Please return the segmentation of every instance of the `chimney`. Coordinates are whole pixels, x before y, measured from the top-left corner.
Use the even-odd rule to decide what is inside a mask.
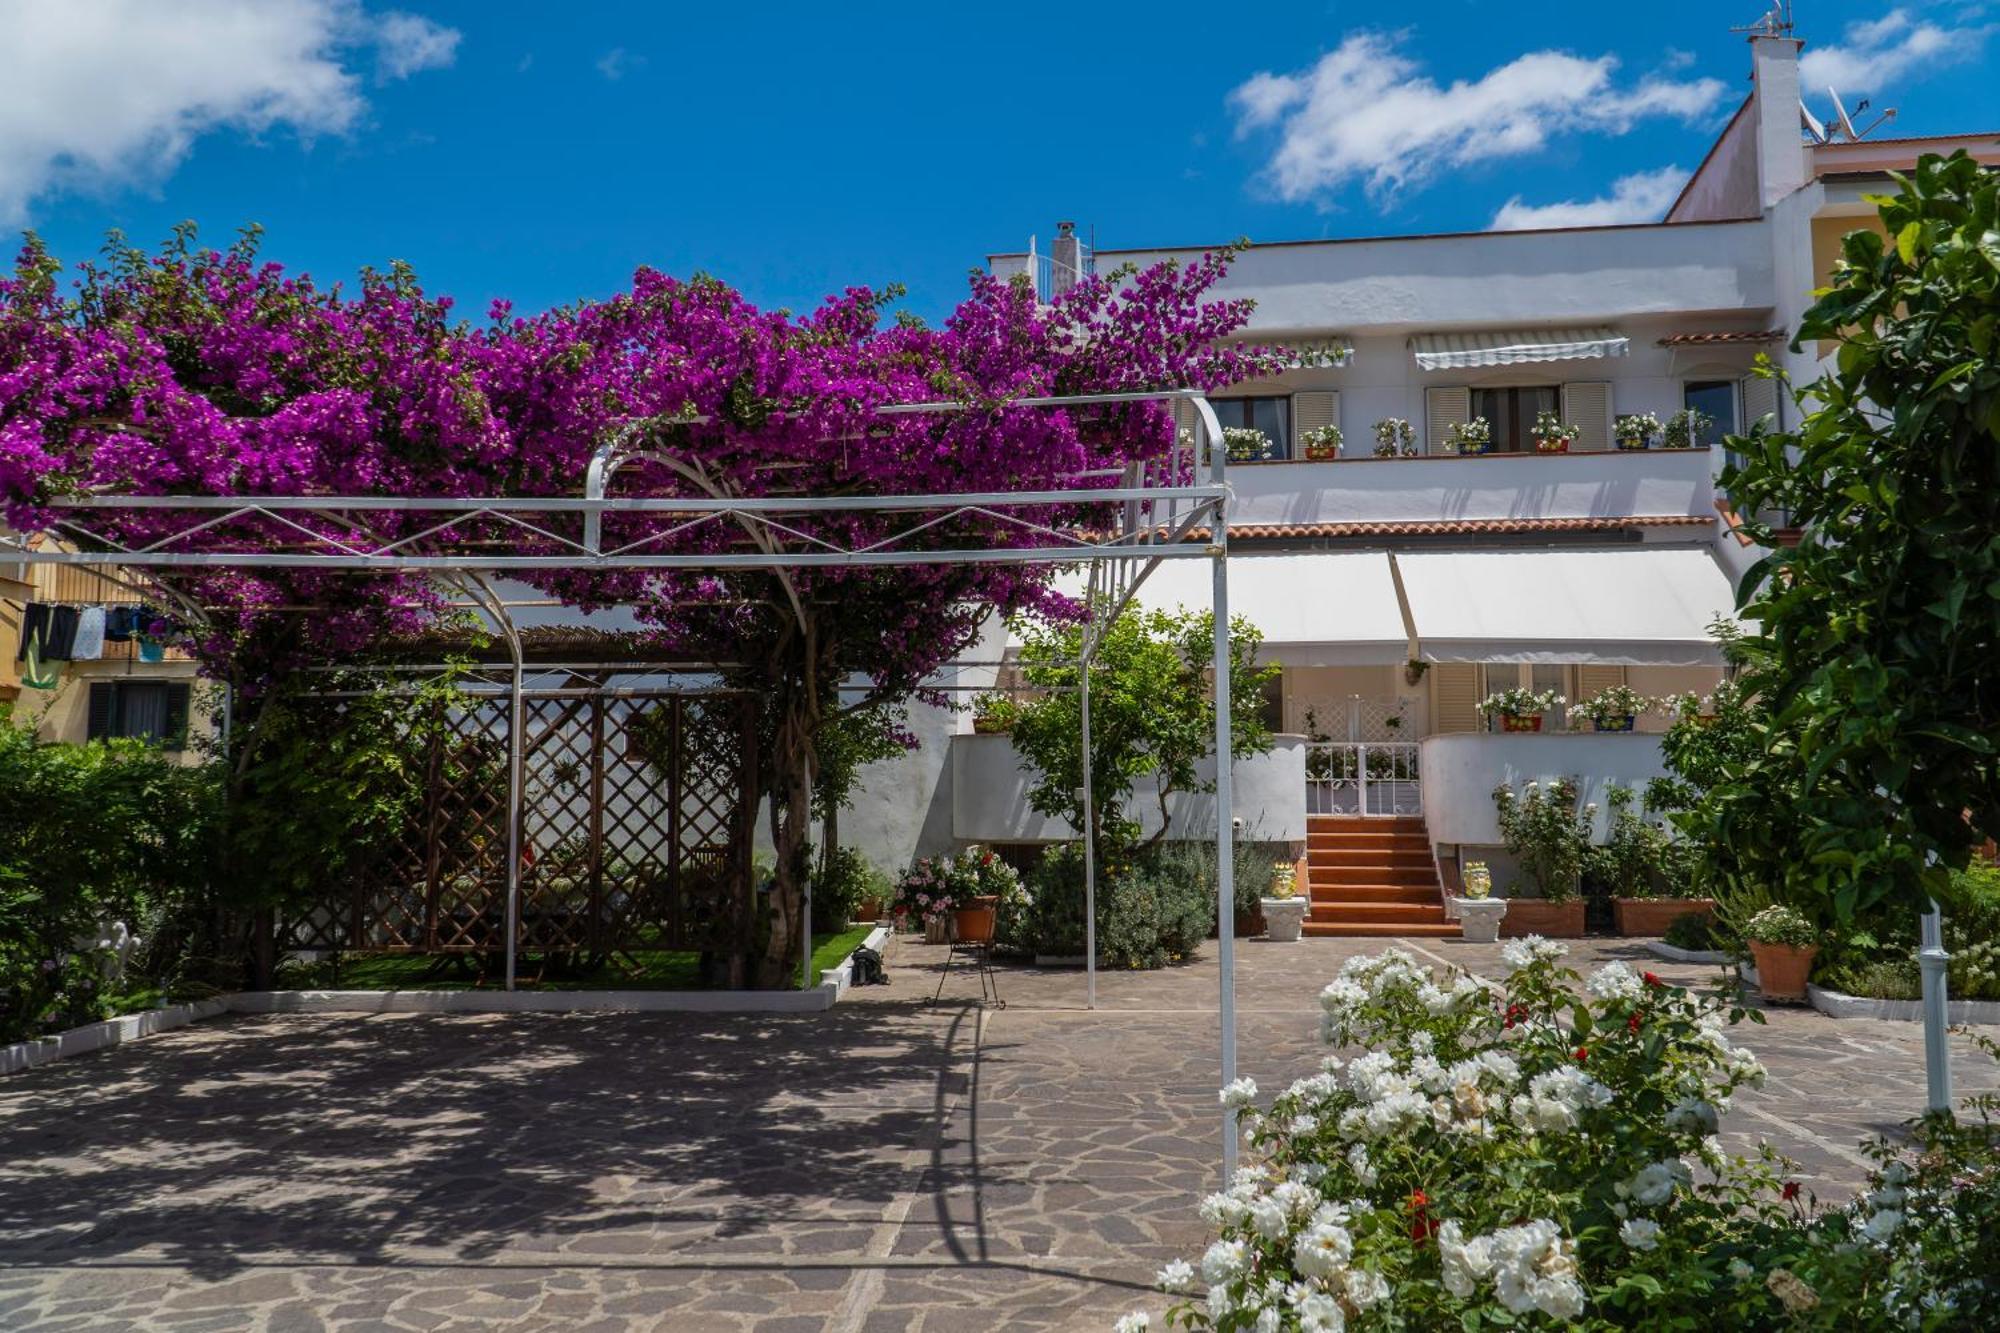
[[[1052,244],[1051,254],[1049,291],[1044,298],[1051,300],[1064,294],[1077,284],[1083,272],[1081,248],[1073,221],[1062,221],[1057,224],[1057,234]]]
[[[1811,177],[1810,152],[1801,135],[1799,56],[1803,43],[1787,33],[1755,33],[1749,38],[1752,49],[1760,202],[1765,209],[1809,183]]]

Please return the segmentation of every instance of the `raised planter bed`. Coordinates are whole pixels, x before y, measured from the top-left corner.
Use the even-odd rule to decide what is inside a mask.
[[[1656,956],[1669,961],[1694,964],[1727,965],[1730,961],[1730,955],[1721,951],[1690,950],[1677,947],[1658,939],[1649,939],[1644,943],[1647,950]]]
[[[1501,923],[1501,936],[1509,938],[1537,935],[1549,938],[1582,938],[1585,934],[1585,903],[1581,897],[1555,904],[1539,898],[1508,898],[1506,913]]]
[[[1685,915],[1713,916],[1716,904],[1713,899],[1635,898],[1618,897],[1613,899],[1615,929],[1619,935],[1642,936],[1663,936],[1674,921]]]
[[[1855,996],[1827,989],[1808,983],[1806,990],[1808,1004],[1820,1012],[1836,1019],[1871,1019],[1879,1021],[1922,1022],[1922,1000],[1895,1000]],[[2000,1024],[2000,1001],[1947,1000],[1947,1021],[1951,1024]]]

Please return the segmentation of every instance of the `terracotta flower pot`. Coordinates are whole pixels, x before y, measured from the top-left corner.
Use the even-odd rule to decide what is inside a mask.
[[[1538,440],[1536,442],[1538,452],[1546,454],[1555,453],[1567,453],[1569,448],[1567,440]]]
[[[1585,933],[1585,902],[1579,897],[1560,903],[1534,898],[1509,898],[1506,912],[1501,923],[1501,935],[1511,938],[1537,934],[1549,938],[1581,938]]]
[[[1338,446],[1325,444],[1308,444],[1304,451],[1304,456],[1307,461],[1326,461],[1337,459],[1340,455],[1340,450]]]
[[[1000,719],[975,717],[973,721],[973,730],[976,735],[994,735],[1009,734],[1013,728],[1011,723]]]
[[[1686,915],[1714,916],[1715,901],[1711,899],[1643,899],[1618,897],[1613,899],[1615,928],[1620,935],[1643,936],[1663,936],[1674,921]]]
[[[1539,714],[1529,715],[1502,715],[1502,723],[1503,731],[1515,733],[1539,732],[1542,728],[1543,715]]]
[[[957,941],[983,944],[992,942],[996,928],[998,897],[994,895],[972,897],[963,905],[955,909],[953,920]]]
[[[1806,987],[1812,965],[1818,951],[1817,946],[1800,946],[1752,942],[1748,944],[1757,970],[1760,992],[1766,1000],[1784,1002],[1802,1002],[1806,997]]]

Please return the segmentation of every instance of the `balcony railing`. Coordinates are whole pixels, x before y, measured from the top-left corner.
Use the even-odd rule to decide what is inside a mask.
[[[1328,742],[1308,742],[1306,757],[1307,810],[1309,814],[1361,815],[1369,818],[1423,814],[1418,744],[1413,742]]]

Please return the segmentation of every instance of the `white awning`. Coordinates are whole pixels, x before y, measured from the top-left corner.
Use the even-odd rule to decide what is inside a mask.
[[[1423,370],[1471,368],[1551,361],[1626,356],[1629,340],[1608,326],[1537,330],[1517,330],[1419,335],[1411,339],[1411,350]]]
[[[1264,635],[1260,658],[1298,667],[1401,664],[1409,659],[1409,635],[1387,554],[1378,551],[1232,555],[1228,562],[1229,613],[1253,623]],[[1163,610],[1208,611],[1212,605],[1212,562],[1205,560],[1162,560],[1133,597],[1138,606]],[[1080,597],[1082,578],[1069,574],[1056,580],[1058,588]]]
[[[1440,662],[1593,663],[1611,665],[1714,666],[1722,661],[1707,626],[1718,616],[1729,616],[1735,602],[1727,575],[1706,550],[1629,548],[1616,550],[1508,551],[1402,554],[1394,557],[1424,661]]]

